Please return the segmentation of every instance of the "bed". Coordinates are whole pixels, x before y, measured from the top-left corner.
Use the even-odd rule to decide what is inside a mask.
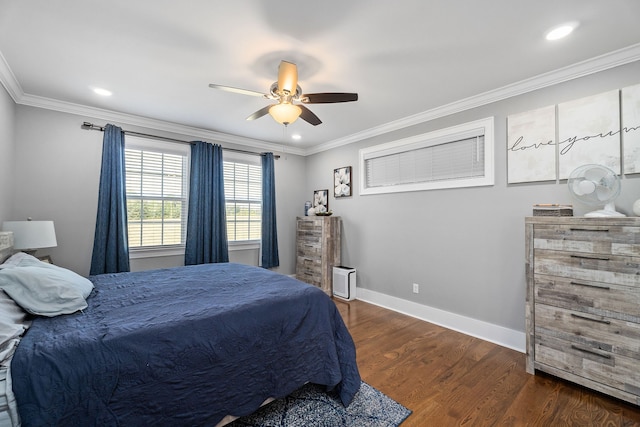
[[[348,405],[360,386],[360,378],[355,361],[355,346],[333,301],[318,288],[261,268],[225,263],[172,268],[142,272],[99,275],[90,278],[92,289],[86,299],[86,307],[73,313],[50,316],[26,316],[30,323],[13,355],[8,379],[12,382],[19,415],[24,426],[39,425],[172,425],[214,425],[253,412],[268,399],[286,396],[306,383],[316,383],[338,392],[343,404]]]

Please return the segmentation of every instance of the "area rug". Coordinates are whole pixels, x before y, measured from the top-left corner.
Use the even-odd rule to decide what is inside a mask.
[[[337,394],[325,391],[325,387],[308,384],[287,397],[273,401],[252,415],[240,418],[227,426],[234,427],[391,427],[397,427],[410,415],[411,411],[374,388],[363,382],[349,407],[345,408],[342,404]]]

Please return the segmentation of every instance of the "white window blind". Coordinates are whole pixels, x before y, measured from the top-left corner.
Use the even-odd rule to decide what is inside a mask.
[[[405,191],[415,191],[442,188],[464,187],[493,184],[493,118],[482,120],[390,143],[367,148],[360,151],[361,167],[361,195]]]
[[[233,161],[224,161],[224,178],[227,232],[228,242],[254,241],[261,239],[262,181],[261,165],[254,160],[231,159]]]
[[[183,246],[185,242],[188,201],[188,147],[178,147],[164,143],[126,136],[125,161],[129,247],[133,249],[144,249]]]

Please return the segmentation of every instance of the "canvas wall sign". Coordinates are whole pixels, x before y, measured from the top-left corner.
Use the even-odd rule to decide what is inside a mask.
[[[508,183],[515,183],[552,180],[556,180],[556,172],[555,105],[508,116]]]
[[[529,182],[567,179],[573,170],[585,164],[598,164],[606,166],[620,174],[640,173],[640,84],[619,90],[615,90],[521,113],[509,115],[507,119],[507,177],[509,184]]]

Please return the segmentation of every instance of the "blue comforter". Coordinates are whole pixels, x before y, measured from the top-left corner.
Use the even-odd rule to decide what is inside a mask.
[[[84,312],[50,318],[36,318],[17,349],[11,365],[13,385],[23,426],[71,426],[214,425],[227,414],[241,416],[253,412],[268,397],[284,397],[309,381],[336,389],[347,406],[360,385],[353,342],[334,303],[320,289],[268,270],[236,264],[208,264],[143,272],[108,274],[91,277],[95,287]]]

